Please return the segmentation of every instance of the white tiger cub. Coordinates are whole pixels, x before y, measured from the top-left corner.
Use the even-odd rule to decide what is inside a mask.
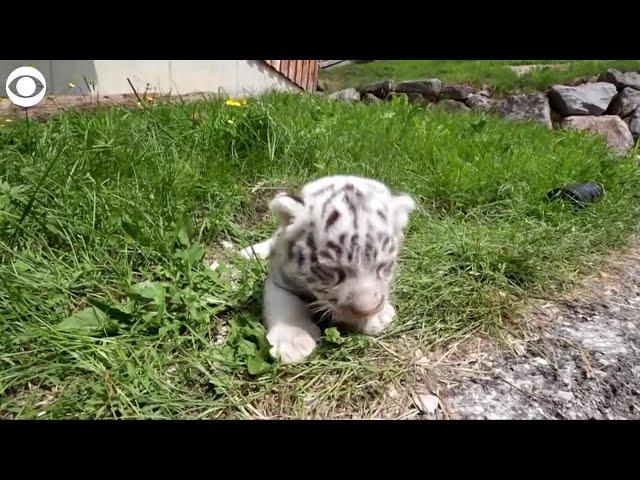
[[[365,334],[377,335],[393,320],[395,311],[388,298],[390,284],[394,274],[399,250],[410,213],[415,207],[414,201],[407,194],[394,194],[382,182],[353,176],[331,176],[304,185],[300,197],[281,193],[270,202],[270,208],[279,218],[279,227],[271,239],[244,249],[240,254],[246,258],[270,258],[269,273],[265,283],[263,306],[263,313],[271,355],[284,363],[293,363],[305,360],[314,350],[321,336],[320,328],[312,321],[312,313],[322,312],[328,314],[335,323],[345,324]]]

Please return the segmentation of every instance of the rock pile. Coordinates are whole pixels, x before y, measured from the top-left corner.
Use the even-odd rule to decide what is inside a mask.
[[[554,85],[546,92],[510,95],[500,98],[493,98],[488,88],[479,89],[468,85],[446,85],[439,79],[433,78],[405,81],[396,84],[386,81],[358,88],[349,88],[332,93],[327,97],[333,100],[374,104],[403,96],[409,104],[441,108],[451,112],[483,111],[496,114],[510,120],[519,121],[526,120],[540,122],[550,129],[557,128],[583,130],[606,137],[608,145],[616,151],[625,152],[632,148],[640,135],[640,72],[622,72],[610,68],[601,75],[567,85]]]

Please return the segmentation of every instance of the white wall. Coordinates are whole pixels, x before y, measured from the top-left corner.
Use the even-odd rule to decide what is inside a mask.
[[[6,78],[12,70],[20,66],[33,66],[41,72],[47,81],[47,91],[51,94],[72,94],[87,93],[84,77],[87,81],[96,83],[98,92],[102,95],[133,93],[126,78],[129,78],[138,92],[142,94],[149,85],[148,91],[154,93],[176,93],[183,94],[201,92],[225,93],[236,97],[262,93],[271,89],[294,91],[301,90],[296,85],[261,61],[249,60],[61,60],[36,60],[6,61],[0,60],[0,96],[6,96],[4,89]],[[75,88],[67,86],[69,82],[76,84]]]

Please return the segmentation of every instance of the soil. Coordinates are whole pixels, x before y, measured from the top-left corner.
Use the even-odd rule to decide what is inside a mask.
[[[423,359],[429,380],[416,387],[420,392],[439,396],[439,405],[435,411],[422,413],[417,409],[406,418],[438,419],[442,418],[465,419],[640,419],[640,246],[636,246],[632,251],[620,256],[603,271],[590,278],[579,288],[563,298],[534,304],[518,324],[526,326],[526,330],[507,341],[509,350],[487,339],[475,338],[459,346],[443,360]]]

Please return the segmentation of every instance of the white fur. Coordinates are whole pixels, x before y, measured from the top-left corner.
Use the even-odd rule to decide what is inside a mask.
[[[264,320],[268,331],[267,338],[272,347],[270,352],[273,357],[279,359],[283,363],[294,363],[299,362],[307,358],[315,348],[320,338],[321,333],[319,328],[313,323],[305,303],[297,297],[275,285],[269,277],[265,283],[263,310]]]
[[[370,336],[377,336],[383,332],[389,325],[395,317],[395,310],[393,306],[387,302],[383,308],[382,311],[368,319],[360,331],[363,333]]]
[[[373,180],[350,176],[334,176],[321,179],[304,186],[301,193],[304,204],[285,194],[278,194],[270,203],[270,208],[279,220],[279,227],[272,238],[242,250],[240,254],[246,258],[270,258],[270,272],[265,284],[263,304],[263,313],[271,355],[284,363],[294,363],[303,361],[312,353],[320,339],[321,332],[313,322],[307,304],[291,292],[279,287],[284,285],[282,274],[295,278],[298,268],[294,262],[288,259],[285,240],[295,237],[298,232],[307,228],[311,219],[319,226],[326,221],[321,212],[324,202],[331,197],[331,191],[323,192],[329,185],[339,189],[350,183],[365,192],[367,204],[373,212],[383,208],[388,214],[389,220],[386,231],[400,243],[410,213],[415,207],[414,201],[406,194],[392,194],[384,184]],[[355,266],[363,270],[357,277],[344,282],[340,287],[348,291],[333,291],[335,297],[344,298],[350,292],[366,287],[363,299],[374,306],[376,299],[384,296],[388,299],[388,286],[391,278],[378,279],[364,266]],[[367,319],[355,317],[349,320],[349,314],[345,313],[344,321],[367,335],[379,335],[392,321],[395,316],[395,309],[386,299],[383,308]],[[341,231],[353,229],[344,205],[332,205],[341,215],[335,225]],[[320,242],[330,238],[330,233],[316,230]],[[365,220],[382,227],[374,212]],[[333,313],[342,311],[338,307]]]
[[[271,238],[267,240],[249,247],[245,248],[240,251],[240,255],[244,258],[249,259],[255,258],[260,259],[265,259],[270,256],[271,250],[273,243],[273,239]]]

